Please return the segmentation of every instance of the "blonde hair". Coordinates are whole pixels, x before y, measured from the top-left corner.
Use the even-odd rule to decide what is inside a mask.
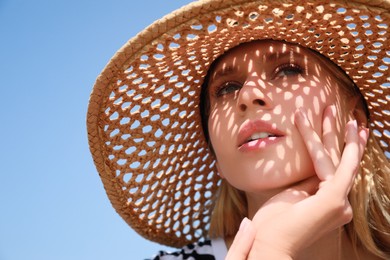
[[[238,230],[240,224],[243,218],[247,216],[247,204],[246,197],[244,192],[240,191],[232,186],[224,179],[221,182],[218,193],[216,194],[216,198],[213,212],[210,223],[209,236],[213,238],[221,237],[230,238],[234,237]]]
[[[352,206],[354,216],[352,221],[346,225],[346,229],[355,247],[362,245],[375,255],[388,259],[390,255],[390,167],[389,162],[382,150],[373,133],[371,133],[368,142],[361,164],[361,169],[355,180],[353,187],[349,195],[349,199]]]
[[[353,220],[345,226],[345,228],[355,248],[363,246],[372,253],[383,258],[390,258],[390,164],[371,129],[367,145],[361,163],[361,167],[350,193],[349,198],[354,214]],[[209,236],[213,238],[217,237],[232,238],[238,230],[241,220],[247,216],[247,203],[245,193],[236,189],[223,179],[221,185],[215,199],[215,204],[210,223]],[[356,96],[360,97],[360,109],[365,112],[367,119],[369,119],[369,113],[363,96],[357,87],[344,71],[326,57],[314,51],[313,52],[319,59],[324,67],[328,69],[340,83],[348,97],[352,96]],[[208,138],[208,132],[206,120],[209,111],[207,93],[207,88],[208,76],[206,76],[204,86],[202,87],[201,104],[203,123],[203,127],[207,140]],[[210,143],[211,150],[213,150]]]

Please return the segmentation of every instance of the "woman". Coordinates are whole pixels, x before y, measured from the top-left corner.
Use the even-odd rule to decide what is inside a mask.
[[[359,255],[365,259],[376,259],[362,251],[354,251],[346,233],[336,228],[351,221],[352,213],[347,196],[364,150],[368,135],[366,111],[364,100],[346,76],[338,79],[337,67],[311,51],[300,46],[274,41],[258,41],[243,44],[228,51],[212,65],[208,75],[205,88],[209,108],[204,117],[208,119],[209,136],[217,161],[218,172],[226,180],[222,187],[228,191],[219,195],[210,230],[216,237],[224,237],[229,245],[237,229],[230,230],[239,220],[248,217],[252,219],[256,215],[255,222],[257,226],[258,234],[254,234],[258,240],[251,252],[259,245],[260,256],[273,248],[279,253],[285,253],[289,256],[305,259],[330,259],[340,257],[344,259],[355,259]],[[229,211],[237,213],[235,218],[226,211],[226,204],[233,204],[238,209]],[[243,238],[248,239],[249,232],[245,232],[243,237],[239,237],[237,249],[242,249]],[[230,254],[231,259],[239,259],[234,249]],[[229,202],[236,193],[238,203]],[[267,256],[271,259],[283,259],[279,256]],[[346,144],[344,149],[344,129],[346,129]],[[320,239],[310,246],[315,237]],[[318,174],[313,179],[313,173]]]
[[[389,163],[386,157],[389,134],[384,127],[389,121],[388,97],[389,93],[388,70],[389,2],[371,3],[364,1],[349,2],[303,1],[235,1],[198,1],[156,22],[126,44],[109,63],[95,84],[88,111],[88,132],[91,151],[108,195],[115,209],[135,230],[148,239],[178,248],[198,240],[202,242],[185,247],[180,252],[171,254],[162,252],[157,258],[188,257],[216,259],[225,257],[228,248],[228,259],[264,258],[277,259],[332,259],[387,259],[390,249]]]

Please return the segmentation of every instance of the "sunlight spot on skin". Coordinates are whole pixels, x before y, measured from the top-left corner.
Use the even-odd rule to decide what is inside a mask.
[[[303,90],[304,94],[309,95],[310,93],[310,87],[307,87],[307,86],[303,88]]]
[[[298,82],[302,83],[306,82],[306,79],[302,77],[300,77],[299,79],[298,77]]]
[[[304,67],[306,73],[305,73],[307,76],[307,72],[309,71],[309,67],[308,63],[309,65],[308,58],[306,55],[303,60],[304,64],[305,69]],[[300,48],[299,51],[300,53]]]
[[[320,70],[319,66],[315,66],[315,71],[318,76],[320,74]]]
[[[291,87],[292,90],[294,91],[299,89],[300,87],[300,85],[298,84],[292,84]]]
[[[267,121],[271,120],[271,118],[272,118],[270,114],[264,114],[261,118],[262,120]]]
[[[325,157],[324,153],[321,151],[317,151],[315,155],[316,160],[320,161],[321,160]]]
[[[289,100],[292,99],[293,95],[291,92],[285,92],[284,94],[284,98],[285,100]]]
[[[271,160],[270,160],[268,161],[267,161],[264,167],[263,171],[265,172],[269,172],[275,165],[275,161]]]
[[[228,125],[228,129],[232,129],[234,126],[235,120],[233,116],[229,118],[228,124],[227,127]]]
[[[252,80],[248,80],[245,84],[245,86],[252,87],[256,87],[256,83]],[[260,80],[259,81],[260,83]]]
[[[286,143],[287,147],[292,148],[293,146],[293,141],[290,139],[286,139]],[[291,134],[291,129],[288,129],[288,131],[286,131],[286,134]]]
[[[318,96],[314,96],[316,97],[313,97],[313,103],[315,115],[316,113],[317,115],[320,114],[320,102],[318,98]]]
[[[253,94],[251,94],[253,95],[247,94],[251,96],[254,95],[260,98],[264,98],[264,94],[263,93],[260,89],[256,88],[255,88],[251,91],[253,91]]]
[[[332,91],[330,86],[328,85],[326,85],[324,89],[324,91],[326,95],[330,95]]]
[[[288,162],[285,167],[286,172],[292,172],[292,166],[291,162]]]
[[[321,91],[319,94],[320,101],[323,103],[327,102],[326,101],[326,93],[325,95],[324,91]]]
[[[260,169],[264,162],[264,159],[259,159],[256,163],[255,168],[256,170]]]
[[[287,51],[287,45],[285,44],[283,44],[282,50],[282,54],[283,53]]]
[[[292,50],[290,50],[290,59],[291,63],[295,63],[294,55],[294,51]]]
[[[239,128],[237,124],[235,124],[232,128],[232,135],[235,136],[238,132]]]
[[[235,67],[237,62],[237,58],[235,58],[237,57],[233,58],[232,63],[233,61],[233,67]],[[239,64],[239,63],[238,62],[238,64]]]
[[[286,81],[282,83],[282,87],[285,88],[287,88],[289,85],[290,84]],[[295,84],[294,83],[294,85],[295,85]]]
[[[312,79],[310,82],[310,86],[313,87],[314,87],[318,84],[314,81]]]
[[[283,124],[287,122],[287,118],[284,114],[282,117],[281,123],[282,121],[282,125]]]
[[[297,96],[299,97],[296,97],[295,105],[297,108],[305,106],[304,105],[304,101],[302,96]]]
[[[222,69],[223,71],[227,69],[227,64],[225,62],[222,66]]]
[[[276,105],[273,110],[273,111],[276,115],[280,115],[282,112],[282,107],[279,103],[279,105]]]
[[[253,71],[253,60],[250,60],[248,66],[248,71]]]
[[[284,147],[283,146],[279,146],[277,150],[277,154],[279,158],[285,158],[286,154],[286,151]]]
[[[227,103],[226,106],[224,108],[225,112],[226,110],[226,115],[229,115],[232,111],[233,108],[231,106],[229,107]]]

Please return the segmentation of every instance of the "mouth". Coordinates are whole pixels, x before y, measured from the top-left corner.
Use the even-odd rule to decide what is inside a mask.
[[[248,121],[243,124],[240,128],[238,134],[237,142],[238,148],[246,150],[246,148],[259,148],[267,146],[272,144],[284,137],[286,135],[282,131],[278,130],[275,126],[268,123],[260,120],[254,121]]]
[[[255,141],[263,139],[274,139],[278,137],[281,137],[281,135],[279,135],[267,132],[256,132],[258,133],[254,133],[246,140],[245,140],[243,144],[246,143],[248,143],[252,141]]]

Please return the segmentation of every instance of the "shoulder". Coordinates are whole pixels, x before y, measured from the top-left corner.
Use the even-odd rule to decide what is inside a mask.
[[[204,240],[206,241],[202,241],[190,244],[175,252],[171,252],[161,251],[155,256],[154,256],[153,260],[209,260],[216,260],[213,249],[211,240]]]

